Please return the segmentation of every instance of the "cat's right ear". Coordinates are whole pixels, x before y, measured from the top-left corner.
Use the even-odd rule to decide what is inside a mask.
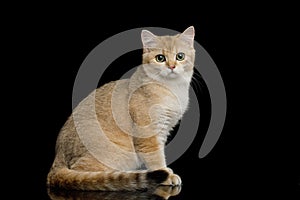
[[[153,48],[156,46],[156,38],[158,37],[149,31],[147,30],[142,30],[141,35],[141,41],[142,39],[143,47],[144,49]]]

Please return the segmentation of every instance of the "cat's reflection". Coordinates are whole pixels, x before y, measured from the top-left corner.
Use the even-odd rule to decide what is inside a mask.
[[[161,200],[159,199],[164,200],[168,199],[172,196],[175,196],[179,194],[181,190],[181,186],[160,186],[154,189],[149,189],[148,191],[122,192],[116,192],[82,191],[74,191],[60,190],[56,190],[48,189],[48,193],[49,197],[53,200],[88,200]]]

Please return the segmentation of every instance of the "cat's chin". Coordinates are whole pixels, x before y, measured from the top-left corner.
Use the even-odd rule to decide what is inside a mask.
[[[179,77],[180,76],[176,73],[172,72],[173,73],[169,73],[166,77],[171,79],[175,79]]]

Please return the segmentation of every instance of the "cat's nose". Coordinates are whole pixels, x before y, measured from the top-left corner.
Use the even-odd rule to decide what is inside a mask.
[[[171,65],[168,67],[172,70],[175,69],[175,65]]]

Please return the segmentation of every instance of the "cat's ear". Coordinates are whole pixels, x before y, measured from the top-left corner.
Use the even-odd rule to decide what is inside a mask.
[[[151,31],[146,30],[142,30],[141,35],[141,37],[144,49],[145,48],[153,48],[155,47],[157,42],[156,41],[157,36],[150,32]]]
[[[189,46],[193,47],[194,43],[194,39],[195,31],[193,26],[191,26],[187,28],[184,32],[179,35],[179,38],[186,42]]]

